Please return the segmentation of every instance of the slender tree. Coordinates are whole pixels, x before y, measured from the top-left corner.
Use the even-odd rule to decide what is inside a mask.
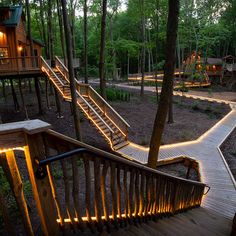
[[[73,58],[72,45],[72,41],[69,24],[68,19],[67,9],[66,4],[66,0],[61,0],[62,9],[63,17],[64,28],[65,32],[66,46],[67,57],[68,65],[69,78],[70,82],[70,87],[72,102],[72,109],[73,113],[74,121],[76,136],[78,140],[81,140],[80,123],[79,113],[77,103],[76,87],[75,80],[73,65]]]
[[[84,0],[84,4],[83,8],[84,14],[84,81],[87,85],[88,83],[88,70],[87,72],[88,66],[88,51],[87,53],[88,49],[87,47],[88,42],[87,37],[87,13],[88,9],[87,4],[87,0]]]
[[[141,63],[141,89],[140,94],[142,98],[144,95],[144,86],[145,70],[145,40],[146,42],[145,35],[145,13],[144,4],[144,0],[140,0],[140,5],[141,21],[141,38],[142,42]]]
[[[31,30],[31,20],[30,11],[29,0],[27,0],[25,1],[27,16],[27,28],[30,47],[30,53],[31,57],[35,57],[34,56],[34,53],[33,42]],[[33,68],[35,66],[35,62],[34,58],[32,58],[32,64]]]
[[[168,18],[167,28],[166,51],[163,83],[159,104],[157,111],[150,143],[150,149],[148,159],[148,166],[156,169],[156,165],[158,157],[159,150],[161,143],[161,139],[164,128],[169,106],[170,98],[172,91],[173,78],[174,74],[175,66],[175,59],[176,41],[178,25],[179,7],[179,0],[168,0],[169,5]]]
[[[103,0],[102,3],[102,9],[101,26],[101,34],[100,49],[99,70],[100,82],[100,86],[101,94],[103,98],[106,98],[106,93],[105,89],[106,87],[105,70],[105,51],[106,33],[106,24],[107,6],[107,0]]]

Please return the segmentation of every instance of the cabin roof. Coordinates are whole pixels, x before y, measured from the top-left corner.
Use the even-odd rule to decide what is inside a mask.
[[[223,57],[223,60],[236,60],[236,57],[235,57],[231,55],[226,55],[228,56]]]
[[[0,13],[5,10],[9,10],[11,13],[9,18],[1,22],[1,25],[9,27],[13,27],[17,26],[20,21],[22,13],[22,6],[9,6],[7,7],[0,7]]]
[[[197,64],[201,64],[216,65],[221,65],[223,64],[223,60],[220,58],[213,58],[207,57],[209,58],[201,58],[200,61],[197,62]]]
[[[223,63],[221,58],[207,58],[206,62],[208,62],[205,64],[214,65],[222,65],[222,63]]]

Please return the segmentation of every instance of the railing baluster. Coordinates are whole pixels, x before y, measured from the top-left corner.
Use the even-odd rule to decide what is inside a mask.
[[[140,171],[136,170],[135,181],[135,204],[134,213],[134,217],[137,217],[139,212],[139,200],[140,202],[139,197],[139,192],[140,194],[139,187],[139,172]]]
[[[55,183],[54,178],[52,173],[52,169],[50,165],[47,168],[48,176],[50,184],[52,191],[52,195],[55,202],[56,207],[57,209],[58,215],[60,222],[61,227],[65,226],[64,225],[64,221],[65,217],[62,211],[62,208],[59,196],[58,195],[57,191],[55,187]]]
[[[70,185],[69,177],[67,169],[67,164],[65,160],[63,160],[62,159],[61,164],[63,175],[64,184],[65,192],[65,200],[67,216],[69,217],[71,225],[72,224],[74,224],[74,219],[73,208],[71,204],[72,200],[71,202]]]
[[[141,217],[141,221],[143,219],[143,215],[144,211],[143,212],[144,206],[144,193],[145,177],[143,170],[141,173],[141,182],[140,189],[140,193],[139,193],[140,195],[139,200],[140,198],[139,209],[139,216]]]
[[[117,165],[117,204],[118,216],[120,220],[122,220],[121,207],[121,182],[119,181],[121,181],[120,177],[121,179],[120,172],[120,167],[121,166]]]
[[[77,220],[78,218],[78,223],[80,227],[83,227],[82,216],[81,218],[80,210],[79,193],[80,189],[79,182],[79,174],[78,169],[77,162],[76,158],[72,158],[71,162],[72,166],[73,182],[73,197],[75,212]]]
[[[95,213],[96,221],[98,225],[98,230],[101,231],[102,229],[102,225],[101,202],[101,183],[100,166],[100,160],[99,158],[95,158],[94,163],[94,174],[95,182],[94,180],[95,200],[95,205],[94,203],[95,209]]]
[[[103,211],[106,223],[107,222],[109,222],[109,209],[107,196],[106,185],[106,179],[108,167],[108,162],[105,161],[103,166],[101,180],[101,191],[102,197]]]
[[[85,175],[86,187],[86,194],[85,198],[86,204],[86,211],[87,219],[88,223],[92,224],[91,215],[91,179],[90,164],[88,159],[86,158],[84,158]]]
[[[125,201],[124,199],[125,204],[125,208],[124,210],[126,222],[127,223],[129,208],[129,200],[127,186],[127,169],[128,168],[124,167],[124,175],[123,179],[124,191],[124,195]]]
[[[19,171],[15,158],[14,152],[13,151],[10,151],[6,152],[6,161],[3,161],[3,167],[4,171],[13,191],[16,202],[19,210],[21,214],[24,227],[25,231],[27,235],[34,235],[28,210],[26,201],[23,190],[23,184]]]
[[[131,214],[133,214],[134,206],[133,196],[134,190],[134,171],[133,167],[130,171],[130,177],[129,192],[129,216],[131,220],[133,219],[133,215]]]
[[[112,198],[112,218],[114,222],[115,227],[118,227],[117,220],[117,194],[116,190],[117,192],[116,185],[116,165],[113,161],[111,164],[111,179],[110,183]]]

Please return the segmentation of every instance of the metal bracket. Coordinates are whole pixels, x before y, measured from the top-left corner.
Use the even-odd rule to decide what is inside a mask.
[[[210,186],[207,185],[204,187],[208,188],[206,192],[204,193],[203,194],[203,195],[207,195],[207,194],[210,190]]]

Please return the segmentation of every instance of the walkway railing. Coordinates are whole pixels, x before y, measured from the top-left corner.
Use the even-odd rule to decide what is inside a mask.
[[[86,96],[90,98],[100,109],[111,121],[114,126],[121,131],[121,132],[125,137],[127,141],[128,138],[128,129],[130,126],[112,107],[108,104],[106,100],[99,95],[90,85],[86,84],[80,83],[76,81],[77,86],[77,90],[82,96]],[[56,67],[58,69],[68,82],[69,82],[69,77],[68,70],[58,57],[55,57]]]
[[[172,214],[195,207],[200,206],[204,192],[205,184],[172,176],[108,153],[72,139],[49,129],[49,124],[38,120],[34,120],[0,126],[0,139],[1,165],[9,178],[13,192],[20,210],[25,229],[28,235],[34,235],[29,215],[23,185],[15,157],[21,152],[21,156],[24,154],[34,197],[44,235],[58,235],[60,230],[81,230],[88,226],[92,229],[102,231],[104,227],[108,229],[135,222],[140,222],[153,219],[161,215]],[[8,167],[4,167],[3,163],[7,163]]]
[[[26,56],[24,57],[10,57],[0,58],[0,71],[3,72],[19,72],[35,70],[40,70],[41,64],[41,58],[38,56]]]

